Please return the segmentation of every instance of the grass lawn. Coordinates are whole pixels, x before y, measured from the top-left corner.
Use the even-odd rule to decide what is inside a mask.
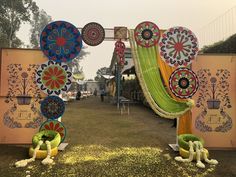
[[[26,168],[18,168],[14,167],[14,163],[18,160],[28,158],[27,154],[28,146],[0,145],[0,177],[24,177],[29,174],[33,177],[48,177],[97,176],[155,176],[166,177],[171,176],[175,177],[192,176],[236,176],[236,155],[235,151],[210,151],[210,158],[215,158],[219,161],[219,165],[211,166],[207,164],[205,169],[198,169],[194,163],[185,164],[174,161],[174,157],[178,155],[168,147],[168,143],[175,143],[175,129],[171,127],[173,123],[172,120],[158,118],[151,110],[140,105],[131,106],[129,117],[127,114],[121,115],[115,106],[107,102],[101,103],[98,96],[70,103],[66,105],[66,111],[62,119],[62,121],[67,129],[67,135],[66,140],[69,144],[65,151],[59,153],[55,158],[55,164],[50,166],[43,166],[40,160],[30,163]]]

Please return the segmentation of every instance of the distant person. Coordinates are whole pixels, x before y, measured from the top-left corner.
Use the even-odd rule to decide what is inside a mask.
[[[79,89],[76,95],[76,100],[80,100],[81,95],[81,91]]]
[[[95,88],[93,95],[94,93],[94,96],[97,96],[97,89]]]
[[[103,88],[101,91],[101,96],[100,94],[101,98],[101,102],[104,102],[105,90]]]

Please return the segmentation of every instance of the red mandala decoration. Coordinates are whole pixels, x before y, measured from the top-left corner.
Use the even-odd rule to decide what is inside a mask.
[[[169,86],[171,90],[174,95],[180,98],[189,98],[195,94],[198,88],[199,84],[198,78],[196,74],[191,70],[187,68],[178,68],[172,73],[169,79]]]
[[[85,43],[91,46],[96,46],[103,42],[103,41],[105,37],[105,31],[103,27],[99,24],[94,22],[92,22],[87,24],[83,27],[82,32],[82,38]]]
[[[41,125],[41,126],[39,130],[39,131],[46,130],[53,130],[59,133],[61,137],[61,143],[65,140],[66,134],[66,129],[63,124],[63,123],[56,120],[49,120],[45,122]]]
[[[50,61],[47,62],[42,64],[38,69],[36,73],[36,82],[39,88],[44,92],[49,95],[58,95],[68,90],[72,82],[72,74],[68,66],[64,63],[57,63],[50,60]]]
[[[124,56],[125,51],[125,47],[126,48],[124,43],[121,41],[117,41],[115,44],[115,50],[116,54],[119,58],[119,61],[118,62],[122,65],[124,65],[125,59],[125,54]]]
[[[160,36],[160,31],[157,25],[151,22],[147,21],[145,21],[136,26],[135,30],[134,31],[134,36],[136,41],[138,45],[145,47],[151,47],[157,44],[159,40]]]
[[[192,61],[197,56],[198,50],[198,42],[196,37],[193,33],[193,32],[186,28],[182,27],[173,27],[164,32],[160,40],[159,45],[159,50],[161,57],[165,62],[171,66],[176,67],[181,67],[189,65]]]

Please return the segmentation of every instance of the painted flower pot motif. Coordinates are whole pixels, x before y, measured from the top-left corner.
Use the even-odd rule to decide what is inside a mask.
[[[20,84],[17,85],[19,85],[17,89],[20,90],[20,95],[16,96],[17,100],[17,103],[20,105],[29,105],[31,101],[31,97],[32,98],[28,93],[30,89],[29,87],[28,89],[29,85],[29,76],[27,72],[22,72],[21,77],[23,78],[20,80]]]
[[[220,101],[221,100],[217,99],[218,93],[217,95],[218,84],[217,86],[217,81],[216,77],[211,77],[210,80],[210,86],[212,94],[212,98],[208,99],[207,102],[208,109],[219,109],[220,105]]]
[[[18,95],[20,96],[16,96],[17,100],[17,103],[20,105],[30,105],[31,99],[32,97],[28,95]]]
[[[212,73],[210,69],[201,69],[197,71],[200,84],[199,90],[199,94],[197,100],[196,107],[202,111],[196,116],[195,122],[195,126],[199,131],[204,132],[220,132],[225,133],[232,129],[233,125],[233,120],[230,114],[228,114],[228,109],[232,108],[230,94],[229,95],[230,89],[230,78],[231,74],[228,70],[224,69],[217,69],[215,74]]]
[[[220,105],[221,101],[217,99],[208,99],[207,102],[208,109],[219,109],[220,107]]]

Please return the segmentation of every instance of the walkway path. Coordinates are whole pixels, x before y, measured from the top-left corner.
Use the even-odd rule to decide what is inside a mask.
[[[67,104],[66,111],[64,116],[63,121],[68,129],[68,135],[67,141],[73,144],[88,145],[95,145],[93,144],[102,145],[108,147],[143,147],[150,146],[155,147],[157,146],[166,147],[166,144],[175,141],[175,129],[170,127],[174,121],[163,119],[158,119],[153,112],[149,109],[141,105],[130,105],[130,115],[126,114],[120,115],[120,113],[117,109],[116,105],[110,104],[105,97],[105,102],[100,102],[99,97],[91,97],[91,98]]]

